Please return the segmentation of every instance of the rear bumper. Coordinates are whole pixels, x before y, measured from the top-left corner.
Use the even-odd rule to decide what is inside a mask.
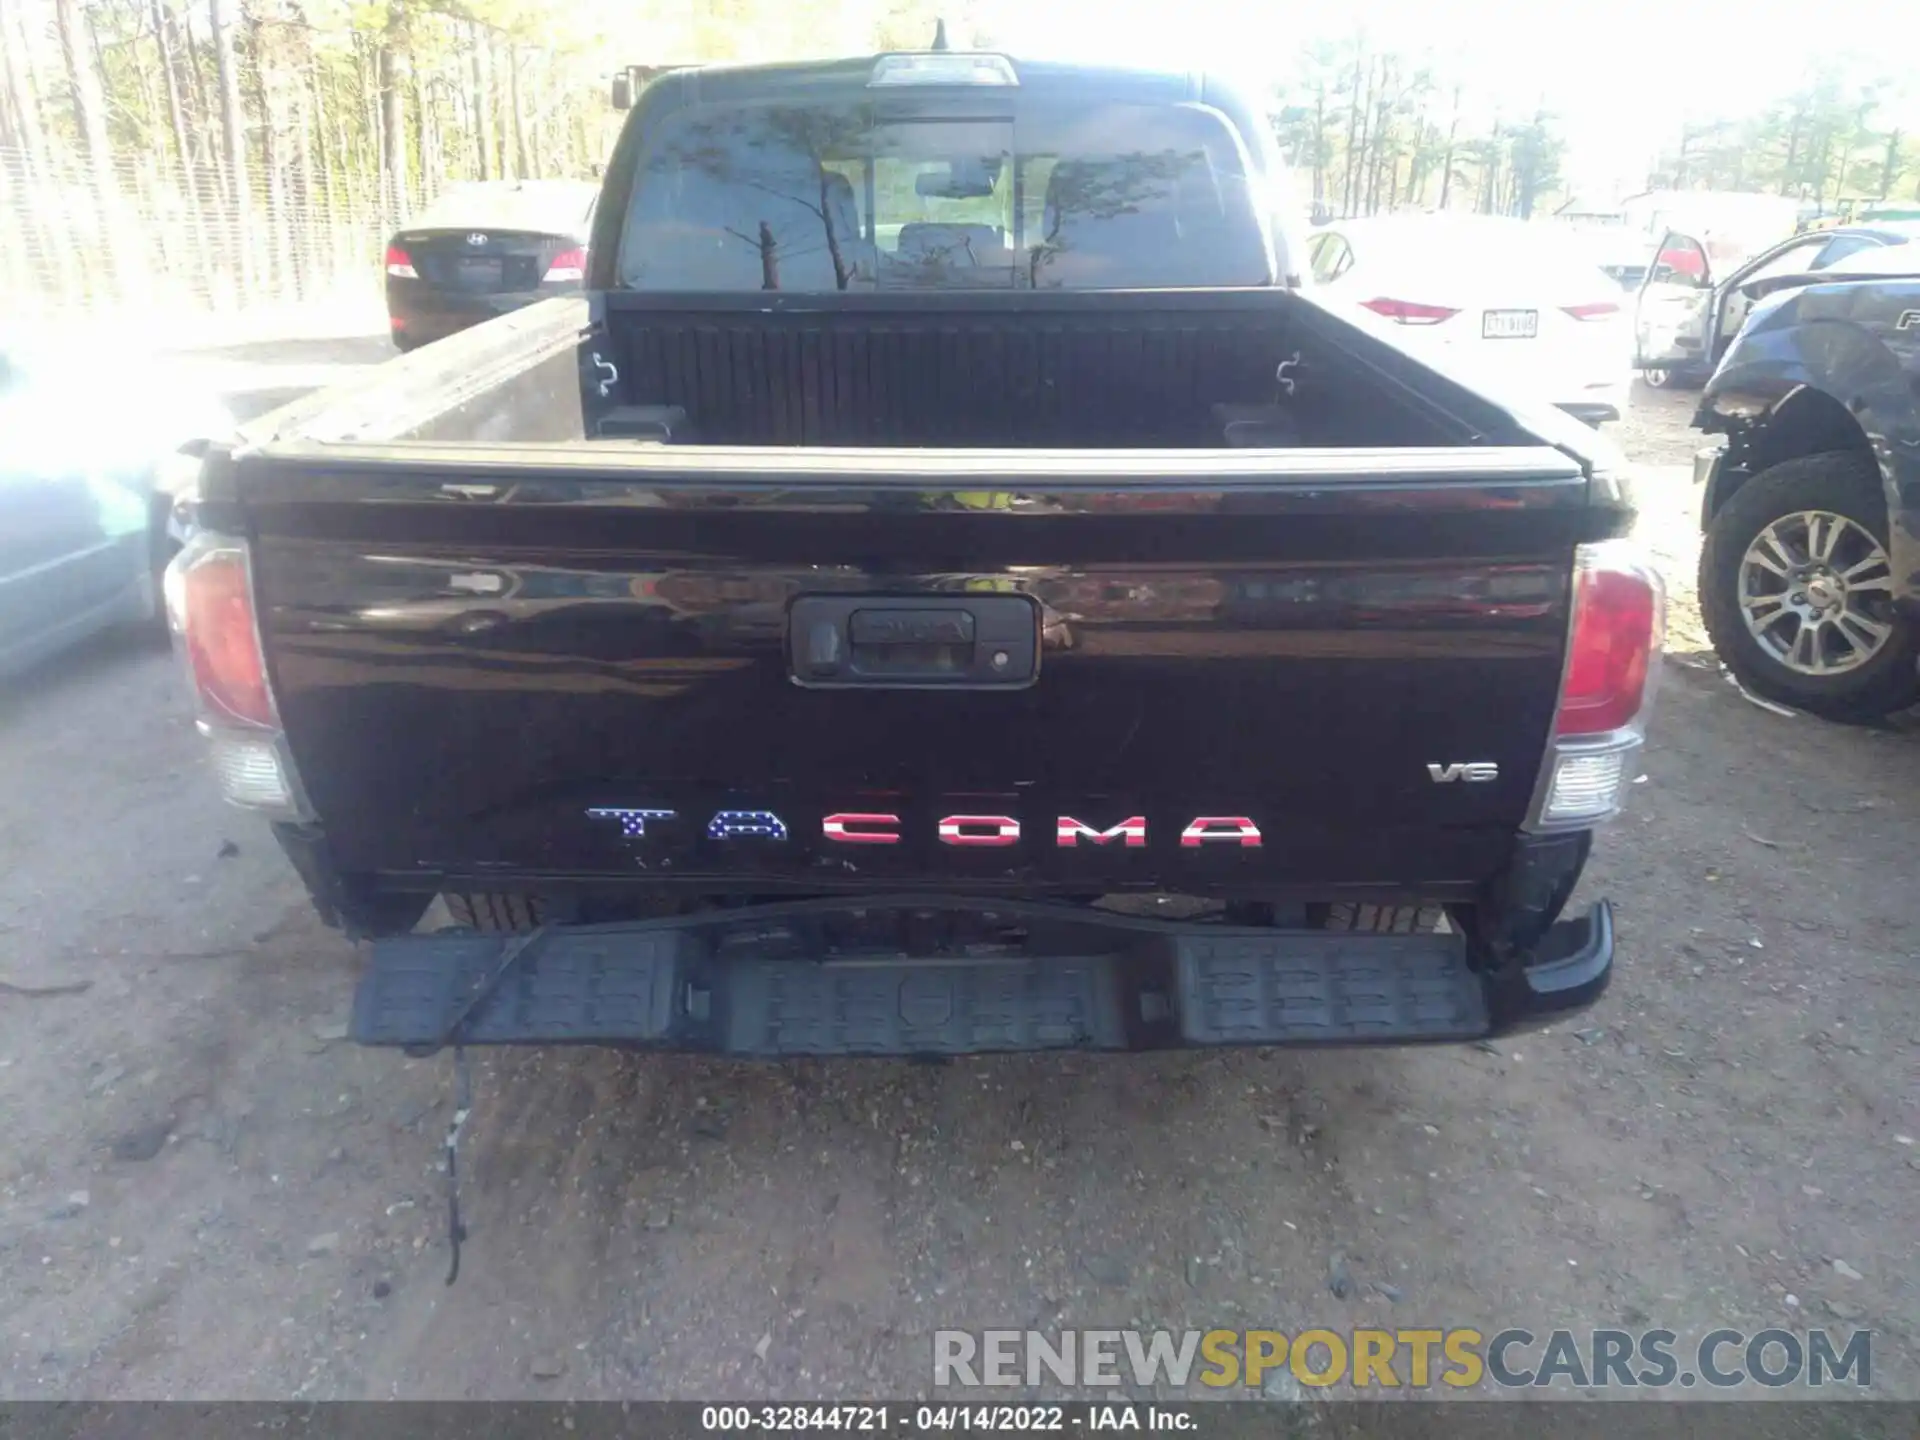
[[[392,332],[423,342],[438,339],[567,292],[570,287],[556,285],[529,292],[487,293],[434,289],[416,281],[403,286],[389,283],[387,299]]]
[[[1382,935],[1154,921],[1057,905],[892,897],[858,910],[843,900],[764,905],[681,919],[552,929],[529,937],[450,932],[377,941],[354,1000],[350,1035],[361,1044],[431,1050],[445,1044],[597,1044],[763,1058],[802,1056],[918,1056],[1008,1052],[1464,1042],[1535,1026],[1594,1002],[1612,977],[1613,927],[1606,903],[1552,927],[1530,960],[1488,973],[1458,934]],[[827,939],[829,921],[885,911],[922,932],[911,951],[845,947]],[[964,912],[1018,938],[988,945],[939,943],[943,917]]]

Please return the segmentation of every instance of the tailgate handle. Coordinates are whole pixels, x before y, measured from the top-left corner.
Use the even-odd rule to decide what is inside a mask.
[[[796,684],[818,688],[1021,688],[1035,681],[1038,661],[1038,609],[1028,596],[1003,594],[913,597],[803,596],[792,602],[789,629],[790,673]]]

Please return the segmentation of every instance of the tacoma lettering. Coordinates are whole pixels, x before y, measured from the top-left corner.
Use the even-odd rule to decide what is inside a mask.
[[[1010,846],[1018,842],[1020,831],[1019,820],[1004,816],[955,815],[944,818],[939,822],[938,831],[942,843],[957,846],[984,847]]]
[[[1126,848],[1140,848],[1146,845],[1147,825],[1144,817],[1136,816],[1124,820],[1104,831],[1096,829],[1072,817],[1062,816],[1058,818],[1056,843],[1059,848],[1076,848],[1079,840],[1084,838],[1103,846],[1115,838],[1122,838]]]
[[[1199,817],[1192,821],[1182,833],[1181,845],[1186,848],[1195,848],[1205,843],[1215,841],[1237,841],[1243,848],[1258,848],[1262,843],[1260,832],[1251,819],[1244,817]]]
[[[1016,815],[949,814],[934,821],[933,830],[940,844],[961,848],[1003,848],[1018,845],[1023,837],[1023,823]],[[1145,815],[1131,815],[1104,828],[1070,815],[1057,815],[1053,830],[1055,849],[1076,849],[1086,845],[1141,851],[1147,847],[1149,821]],[[767,810],[727,809],[714,812],[699,831],[680,831],[716,842],[787,842],[793,838],[793,828],[777,814]],[[820,819],[822,840],[836,844],[895,846],[903,841],[901,815],[881,812],[833,812]],[[1259,826],[1247,816],[1202,816],[1193,818],[1180,832],[1180,846],[1191,849],[1218,842],[1259,849],[1263,843]],[[663,824],[680,819],[674,810],[630,807],[589,807],[587,817],[616,822],[623,839],[661,839]],[[1462,778],[1441,774],[1435,765],[1435,780]]]
[[[842,813],[826,817],[822,823],[825,838],[843,843],[877,845],[895,845],[899,840],[898,827],[900,823],[898,816],[890,814]]]

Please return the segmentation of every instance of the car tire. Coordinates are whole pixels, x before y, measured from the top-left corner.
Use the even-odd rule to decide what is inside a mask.
[[[1877,465],[1869,454],[1851,451],[1824,453],[1783,462],[1754,476],[1727,498],[1709,525],[1700,559],[1699,589],[1703,620],[1717,654],[1741,685],[1757,696],[1835,721],[1870,724],[1920,702],[1920,635],[1892,606],[1892,567],[1847,562],[1872,542],[1886,558],[1889,533],[1885,498]],[[1784,559],[1783,601],[1813,593],[1792,589],[1815,545],[1810,535],[1802,547],[1792,537],[1806,530],[1799,516],[1837,517],[1848,524],[1823,523],[1828,555],[1842,575],[1828,583],[1817,566],[1812,573],[1815,584],[1840,584],[1843,593],[1827,617],[1854,616],[1853,629],[1833,617],[1809,627],[1791,602],[1761,609],[1770,600],[1773,566]],[[1860,574],[1862,583],[1843,585],[1845,574]]]
[[[148,520],[146,594],[145,603],[135,626],[143,634],[150,633],[163,640],[169,636],[169,621],[165,599],[164,578],[168,564],[180,548],[168,531],[172,507],[169,497],[157,494],[150,503]]]
[[[1704,381],[1697,371],[1657,367],[1640,371],[1641,380],[1650,388],[1670,391],[1699,389]]]
[[[482,932],[511,932],[532,930],[541,923],[544,908],[539,900],[527,896],[501,893],[476,892],[456,894],[451,893],[441,896],[455,925]]]

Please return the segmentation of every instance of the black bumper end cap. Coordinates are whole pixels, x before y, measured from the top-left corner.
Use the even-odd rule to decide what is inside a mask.
[[[1615,946],[1614,927],[1610,903],[1603,900],[1592,905],[1585,914],[1556,922],[1549,930],[1532,963],[1497,976],[1488,983],[1494,1035],[1539,1028],[1594,1004],[1606,990],[1612,978]]]

